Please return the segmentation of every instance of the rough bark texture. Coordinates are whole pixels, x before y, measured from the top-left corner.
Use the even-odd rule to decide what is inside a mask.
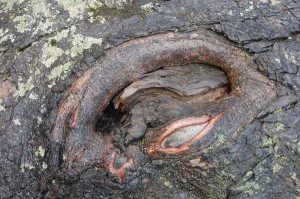
[[[300,198],[300,66],[300,4],[298,0],[255,0],[251,1],[217,0],[204,1],[190,0],[152,1],[147,0],[121,1],[74,0],[71,4],[61,0],[33,1],[0,1],[0,174],[0,198],[285,198]],[[125,146],[120,142],[127,136],[117,127],[111,132],[97,133],[95,126],[105,108],[117,94],[135,80],[139,79],[146,73],[167,65],[181,64],[208,63],[220,67],[228,75],[232,89],[228,100],[219,100],[212,109],[205,113],[195,108],[184,116],[194,116],[211,121],[218,113],[222,113],[208,133],[191,144],[188,149],[172,155],[156,147],[156,153],[149,153],[149,147],[159,141],[162,133],[171,128],[174,120],[167,121],[148,131],[143,139],[124,141]]]

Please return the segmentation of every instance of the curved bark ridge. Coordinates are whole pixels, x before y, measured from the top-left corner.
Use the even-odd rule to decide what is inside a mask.
[[[76,81],[66,93],[61,101],[52,133],[53,144],[63,146],[59,149],[66,157],[61,161],[57,161],[57,166],[61,166],[70,175],[86,170],[96,165],[100,165],[103,170],[111,174],[120,182],[129,181],[135,175],[130,175],[125,171],[134,170],[142,166],[151,158],[167,159],[166,153],[174,158],[184,155],[187,157],[191,154],[215,143],[213,139],[214,135],[222,135],[226,140],[238,135],[240,130],[254,118],[262,108],[269,104],[276,95],[274,84],[257,71],[253,58],[224,40],[220,37],[206,31],[199,31],[188,33],[174,33],[160,34],[132,40],[110,50],[106,54],[97,64]]]

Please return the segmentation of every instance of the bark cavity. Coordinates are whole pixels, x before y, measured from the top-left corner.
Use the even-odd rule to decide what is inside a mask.
[[[251,121],[266,106],[275,98],[276,94],[274,84],[258,72],[253,57],[211,32],[201,30],[196,32],[184,33],[170,33],[154,35],[129,41],[109,50],[104,57],[73,84],[62,99],[59,106],[57,116],[52,133],[53,144],[60,159],[65,155],[65,161],[57,161],[57,166],[61,168],[68,167],[66,171],[70,175],[74,175],[100,164],[102,171],[112,173],[120,183],[135,177],[128,174],[129,170],[133,170],[146,163],[150,156],[161,159],[167,157],[161,155],[166,152],[175,158],[179,155],[191,153],[191,147],[199,151],[215,142],[211,137],[221,136],[225,140],[239,135],[240,130]],[[117,152],[128,159],[119,167],[115,167],[115,162],[122,162]],[[83,155],[75,159],[70,158],[73,154],[77,154],[82,148],[86,149]]]

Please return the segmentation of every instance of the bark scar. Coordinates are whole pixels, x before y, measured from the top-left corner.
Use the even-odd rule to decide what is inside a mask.
[[[218,120],[223,114],[224,113],[220,113],[216,115],[216,116],[212,118],[207,115],[204,115],[200,117],[189,117],[178,120],[172,123],[165,128],[166,129],[163,134],[159,137],[155,143],[151,143],[147,151],[148,155],[149,155],[155,151],[160,151],[171,154],[174,154],[187,150],[193,142],[199,139],[209,132],[213,127],[216,120]],[[171,135],[177,130],[186,127],[195,125],[199,125],[197,124],[206,124],[206,126],[198,133],[187,142],[183,145],[179,147],[172,147],[170,148],[162,146],[163,141]]]
[[[114,151],[111,157],[112,159],[111,164],[110,162],[109,168],[110,172],[114,175],[117,176],[120,182],[124,182],[126,171],[125,169],[128,167],[130,167],[133,163],[133,159],[127,157],[127,161],[124,163],[123,163],[121,167],[117,168],[114,166],[116,157],[117,157],[117,151]]]

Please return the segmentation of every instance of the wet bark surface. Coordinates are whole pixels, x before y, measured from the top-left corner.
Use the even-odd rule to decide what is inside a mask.
[[[124,2],[118,1],[75,1],[71,3],[49,0],[45,1],[1,1],[0,6],[0,172],[0,198],[296,198],[300,196],[300,94],[300,55],[300,4],[297,0],[217,1],[176,0],[166,1],[137,0]]]

